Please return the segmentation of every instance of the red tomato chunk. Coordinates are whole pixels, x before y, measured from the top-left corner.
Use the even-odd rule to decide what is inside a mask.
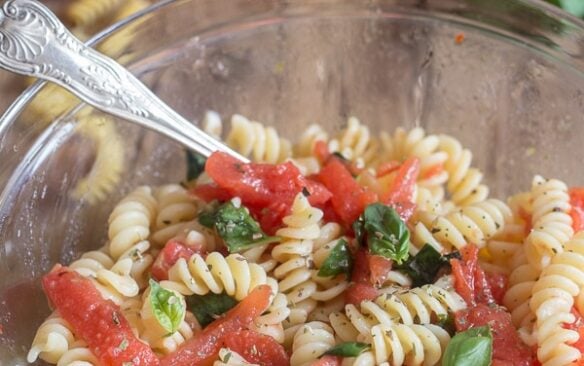
[[[190,247],[176,240],[172,239],[166,243],[166,244],[162,250],[158,255],[152,266],[151,273],[154,278],[159,281],[162,280],[168,280],[168,270],[181,258],[188,260],[194,254],[203,252],[202,247]]]
[[[264,366],[280,366],[289,364],[289,358],[283,346],[278,343],[275,339],[270,336],[265,335],[249,330],[245,330],[227,334],[223,339],[223,343],[225,347],[239,354],[247,361],[254,364],[258,364]]]
[[[159,361],[150,347],[139,340],[135,337],[130,326],[117,305],[110,301],[102,298],[99,292],[90,280],[57,264],[52,271],[43,278],[43,288],[49,299],[65,320],[71,324],[75,333],[87,343],[92,352],[104,366],[124,366],[130,364],[135,366],[144,365],[158,365]]]
[[[262,285],[257,287],[237,305],[226,313],[225,316],[216,320],[210,324],[202,331],[181,345],[181,347],[176,351],[162,359],[161,364],[165,366],[189,366],[193,365],[202,366],[212,365],[217,358],[222,345],[221,341],[225,335],[246,329],[250,324],[268,308],[271,291],[270,287],[266,285]]]

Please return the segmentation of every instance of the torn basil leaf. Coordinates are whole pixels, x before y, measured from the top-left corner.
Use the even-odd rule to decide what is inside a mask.
[[[373,203],[366,207],[365,211],[353,225],[353,228],[357,239],[362,244],[367,243],[370,253],[375,255],[379,255],[392,260],[398,264],[404,262],[409,256],[410,235],[405,223],[393,208],[380,203]]]
[[[205,295],[194,295],[185,297],[189,309],[197,319],[200,325],[204,327],[212,322],[217,318],[221,316],[235,306],[238,302],[233,298],[225,293],[219,294],[209,293]]]
[[[154,280],[150,279],[149,283],[150,287],[150,291],[148,299],[152,310],[155,317],[161,326],[170,334],[176,332],[180,324],[184,320],[186,309],[184,298],[179,294],[163,288]]]
[[[404,263],[395,266],[393,268],[405,273],[412,279],[414,288],[427,284],[434,283],[437,275],[441,270],[450,268],[450,259],[460,255],[456,252],[442,256],[435,248],[428,244],[425,244],[419,252],[414,256],[409,257]]]
[[[339,239],[323,263],[317,274],[320,277],[332,277],[344,273],[350,275],[353,263],[353,259],[346,240],[344,239]]]
[[[324,353],[324,355],[333,355],[343,357],[356,357],[366,350],[370,349],[370,344],[358,342],[347,342],[336,345]]]
[[[210,228],[214,228],[225,243],[230,253],[236,253],[254,246],[279,241],[279,237],[267,236],[261,229],[259,225],[251,216],[248,210],[243,206],[237,207],[230,201],[220,206],[216,211],[204,213],[200,214],[198,220],[202,225]]]
[[[187,172],[187,181],[191,181],[198,178],[204,171],[205,165],[207,159],[202,155],[194,151],[186,150]]]
[[[442,361],[444,366],[489,366],[492,360],[493,342],[492,335],[489,326],[484,326],[469,329],[454,336],[446,348]]]

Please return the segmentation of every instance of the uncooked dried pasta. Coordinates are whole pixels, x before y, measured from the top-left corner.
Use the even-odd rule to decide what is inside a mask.
[[[584,234],[578,198],[562,181],[536,176],[529,191],[511,196],[506,202],[490,197],[480,171],[471,165],[473,154],[452,136],[430,134],[419,127],[377,135],[353,116],[338,134],[330,133],[318,125],[310,125],[293,146],[273,129],[235,114],[226,142],[256,162],[244,165],[219,152],[208,158],[204,174],[185,185],[170,182],[158,187],[140,186],[117,203],[109,217],[107,242],[57,271],[76,275],[96,292],[94,303],[119,309],[108,321],[125,329],[124,340],[135,341],[160,362],[181,359],[189,364],[310,366],[318,362],[347,366],[454,365],[452,358],[461,355],[455,343],[486,326],[490,348],[481,348],[479,366],[506,364],[557,366],[576,364],[582,360],[580,333],[584,335]],[[56,365],[98,366],[103,357],[90,336],[78,337],[84,329],[68,314],[74,310],[59,307],[39,328],[28,353],[29,362],[40,359]],[[208,111],[202,126],[218,140],[224,132],[219,113]],[[125,341],[111,352],[125,351]]]

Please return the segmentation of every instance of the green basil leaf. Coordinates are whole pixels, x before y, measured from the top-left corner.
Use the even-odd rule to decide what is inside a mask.
[[[335,245],[328,256],[323,263],[317,274],[320,277],[331,277],[343,273],[350,274],[353,263],[353,259],[346,240],[340,238]]]
[[[362,225],[363,230],[362,236],[366,233],[368,247],[371,254],[379,255],[392,260],[400,264],[408,258],[409,254],[409,240],[410,234],[404,222],[393,208],[380,203],[374,203],[367,206],[363,214],[358,220],[362,222],[357,224],[357,226]]]
[[[271,236],[267,236],[261,229],[258,223],[252,218],[245,206],[237,207],[230,201],[220,206],[215,212],[209,213],[204,213],[199,216],[199,221],[203,226],[210,227],[214,227],[218,234],[224,241],[230,253],[240,252],[254,246],[280,241],[280,237]]]
[[[196,179],[204,172],[205,165],[207,159],[202,155],[196,152],[188,150],[186,151],[187,171],[187,181],[190,181]]]
[[[404,263],[394,266],[394,268],[407,274],[412,279],[414,287],[419,287],[427,284],[434,283],[437,276],[441,271],[450,270],[450,259],[460,256],[458,252],[454,252],[446,255],[441,255],[435,248],[428,244],[425,244],[419,252],[414,256],[409,257]]]
[[[332,355],[344,357],[356,357],[366,350],[370,349],[370,344],[358,342],[344,342],[346,343],[341,343],[333,347],[325,352],[324,355]]]
[[[225,293],[219,294],[209,293],[205,295],[194,295],[185,297],[189,309],[195,316],[202,327],[206,326],[235,306],[238,302],[233,298]]]
[[[181,295],[163,288],[154,280],[150,279],[149,283],[150,287],[149,302],[155,317],[161,326],[170,334],[176,332],[179,326],[184,319],[186,310],[186,305],[184,299]]]
[[[488,366],[491,364],[493,343],[492,336],[489,326],[484,326],[469,329],[463,332],[456,334],[451,340],[444,353],[443,360],[443,366]]]

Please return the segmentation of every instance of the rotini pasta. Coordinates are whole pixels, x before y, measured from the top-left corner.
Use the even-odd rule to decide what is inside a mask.
[[[290,366],[307,366],[317,359],[335,344],[335,340],[332,328],[323,322],[310,322],[299,328],[294,336],[292,351],[292,355],[290,361]]]
[[[441,252],[455,248],[459,249],[471,243],[483,248],[486,244],[487,240],[503,230],[507,222],[511,221],[512,213],[506,204],[496,199],[490,199],[485,201],[472,204],[461,208],[444,216],[431,214],[426,212],[420,212],[417,217],[418,221],[415,225],[412,235],[412,242],[420,249],[424,244],[430,244],[437,250]]]
[[[358,119],[354,117],[350,117],[347,123],[347,127],[341,131],[338,137],[329,141],[328,147],[331,152],[340,152],[346,159],[357,162],[360,166],[368,166],[377,156],[379,149],[379,143],[376,139],[372,138],[369,128],[361,124]]]
[[[158,210],[154,227],[154,231],[152,235],[152,241],[155,245],[160,246],[164,245],[169,239],[177,235],[185,222],[194,220],[198,212],[195,198],[188,193],[181,185],[172,184],[160,187],[156,192],[155,196],[158,202]]]
[[[291,156],[291,145],[289,141],[279,137],[274,128],[264,126],[258,122],[253,122],[240,115],[234,115],[231,120],[231,129],[226,139],[227,144],[235,149],[245,156],[252,156],[253,160],[259,162],[276,163],[281,162]]]
[[[87,27],[95,24],[106,17],[114,15],[120,8],[124,4],[124,0],[76,0],[70,5],[66,11],[66,15],[68,19],[74,26]]]
[[[56,364],[61,358],[71,347],[76,340],[69,324],[59,316],[58,312],[54,312],[42,323],[38,329],[27,356],[27,361],[31,363],[39,358],[47,362]]]
[[[572,224],[572,220],[569,214],[571,207],[566,185],[562,182],[557,180],[546,180],[539,176],[535,176],[532,186],[533,205],[532,210],[532,225],[533,229],[526,239],[525,250],[529,264],[539,269],[547,266],[555,255],[563,251],[563,244],[570,239],[573,234]]]
[[[266,284],[270,285],[277,294],[278,285],[268,277],[262,267],[254,263],[248,263],[244,257],[238,254],[232,254],[226,257],[217,252],[212,252],[205,258],[198,254],[194,254],[187,262],[184,258],[179,259],[169,271],[169,281],[161,281],[162,287],[174,290],[184,295],[204,295],[210,292],[217,294],[224,292],[238,300],[245,298],[249,292],[259,285]]]
[[[279,281],[278,285],[282,293],[286,294],[288,302],[292,304],[291,308],[292,314],[291,318],[292,324],[305,322],[309,313],[314,306],[306,307],[301,304],[308,300],[308,304],[315,304],[312,296],[317,292],[317,284],[311,278],[314,272],[312,263],[313,241],[319,237],[320,231],[318,223],[323,215],[321,210],[311,207],[306,197],[301,193],[296,196],[290,214],[283,219],[285,227],[277,231],[277,235],[281,237],[283,241],[272,249],[272,257],[280,263],[274,270],[274,275]]]

